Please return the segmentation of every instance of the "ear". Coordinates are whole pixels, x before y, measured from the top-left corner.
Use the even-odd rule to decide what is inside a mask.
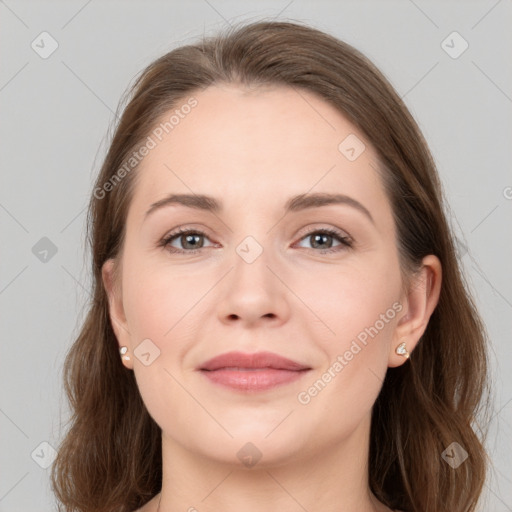
[[[405,342],[407,351],[411,354],[425,331],[431,316],[439,300],[442,278],[442,267],[438,258],[433,255],[429,255],[422,259],[422,267],[412,278],[410,284],[401,301],[404,307],[402,315],[397,322],[390,353],[388,367],[398,367],[406,361],[405,357],[395,353],[396,348],[400,343]]]
[[[125,346],[129,349],[127,355],[133,354],[130,335],[127,324],[122,301],[122,295],[119,277],[115,275],[114,269],[115,269],[115,259],[109,259],[102,265],[102,278],[104,287],[108,297],[109,307],[109,315],[112,327],[117,339],[119,347]],[[126,361],[123,357],[122,362],[128,368],[133,370],[133,365],[131,359]]]

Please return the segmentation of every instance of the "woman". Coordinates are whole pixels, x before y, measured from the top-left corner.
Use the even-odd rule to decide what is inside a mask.
[[[442,190],[431,155],[415,121],[384,76],[359,51],[329,35],[298,23],[258,22],[172,51],[152,63],[135,83],[91,196],[89,226],[93,257],[94,300],[82,330],[67,358],[65,381],[74,416],[51,473],[56,496],[68,510],[149,512],[309,510],[360,512],[399,510],[429,512],[475,511],[485,478],[487,458],[474,418],[487,390],[486,333],[461,276],[451,233],[443,211]]]

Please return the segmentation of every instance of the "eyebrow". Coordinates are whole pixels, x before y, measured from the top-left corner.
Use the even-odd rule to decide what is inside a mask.
[[[336,204],[344,204],[352,207],[358,210],[362,213],[375,225],[375,221],[367,208],[358,201],[349,196],[341,194],[319,193],[313,193],[311,194],[301,194],[288,199],[284,207],[286,213],[291,212],[295,212],[318,207]],[[222,203],[213,197],[205,195],[189,194],[169,194],[169,195],[152,204],[145,214],[145,218],[155,211],[164,207],[172,205],[180,205],[191,208],[217,213],[222,210]]]

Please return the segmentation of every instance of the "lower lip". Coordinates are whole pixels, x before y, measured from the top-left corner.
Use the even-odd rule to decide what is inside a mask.
[[[295,371],[269,368],[264,369],[250,370],[245,371],[222,369],[211,371],[202,370],[201,373],[207,377],[210,381],[233,389],[247,391],[264,391],[282,385],[290,383],[301,378],[308,370]]]

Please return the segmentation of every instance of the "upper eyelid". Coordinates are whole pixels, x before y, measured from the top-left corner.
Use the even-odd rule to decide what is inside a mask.
[[[190,232],[198,233],[209,237],[208,230],[205,228],[196,228],[192,226],[185,225],[183,226],[179,226],[167,233],[163,238],[169,238],[169,237]],[[333,230],[345,234],[348,238],[352,238],[350,234],[345,230],[341,228],[333,226],[327,226],[319,222],[320,226],[307,227],[300,230],[300,236],[304,236],[313,232],[325,230]]]
[[[333,226],[329,226],[321,225],[323,226],[312,227],[308,227],[300,230],[300,236],[301,238],[315,232],[320,231],[335,231],[337,235],[343,236],[352,240],[352,236],[345,230],[341,228]]]

